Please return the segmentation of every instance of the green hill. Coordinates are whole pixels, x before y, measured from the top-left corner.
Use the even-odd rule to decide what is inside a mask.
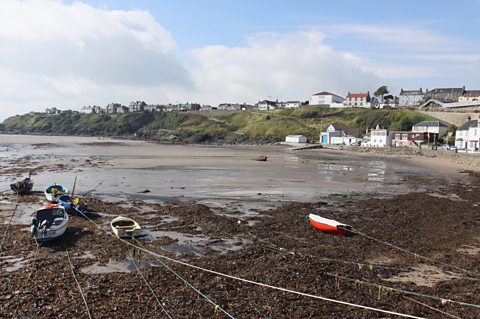
[[[109,115],[103,114],[56,114],[32,113],[10,117],[0,124],[0,129],[6,132],[28,134],[82,135],[132,137],[156,140],[190,142],[194,143],[215,142],[248,142],[265,143],[285,140],[285,135],[298,134],[305,135],[313,142],[318,141],[319,135],[330,123],[341,123],[358,128],[361,133],[377,125],[395,130],[410,130],[413,124],[430,118],[422,114],[402,109],[398,110],[342,109],[332,109],[316,107],[304,107],[304,108],[267,111],[241,111],[224,115],[220,112],[213,111],[206,114],[194,112],[161,112],[157,113],[141,112]]]

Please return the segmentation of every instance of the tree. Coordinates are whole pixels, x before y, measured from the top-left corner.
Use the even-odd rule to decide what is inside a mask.
[[[374,97],[375,95],[377,97],[382,96],[382,102],[383,104],[383,99],[384,95],[388,94],[389,92],[387,86],[380,86],[374,93]]]

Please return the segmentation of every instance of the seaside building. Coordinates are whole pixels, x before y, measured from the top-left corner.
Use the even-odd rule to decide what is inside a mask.
[[[346,99],[340,96],[329,92],[323,91],[324,92],[317,93],[312,95],[310,101],[309,100],[309,105],[322,105],[330,107],[345,107],[344,102],[345,100]]]
[[[384,147],[391,146],[392,144],[392,136],[391,132],[387,129],[382,129],[377,125],[376,129],[372,129],[370,132],[370,140],[367,146],[378,147]]]
[[[348,94],[344,103],[346,107],[353,107],[370,108],[371,106],[371,100],[369,92],[365,93],[352,93],[348,92]]]
[[[399,101],[398,105],[401,107],[415,107],[421,105],[421,104],[424,99],[424,94],[422,88],[418,90],[403,90],[403,88],[402,88],[399,95]]]
[[[143,111],[145,107],[147,104],[143,101],[132,101],[129,105],[129,112],[136,112]]]
[[[459,102],[467,102],[480,101],[480,90],[472,90],[468,91],[464,91],[466,92],[462,95],[464,96],[459,97]]]
[[[463,149],[471,152],[478,151],[480,146],[480,118],[478,119],[471,120],[470,116],[467,122],[458,127],[456,131],[455,142],[455,146],[459,149]]]
[[[442,122],[438,121],[423,121],[412,126],[412,132],[419,133],[425,133],[427,136],[427,141],[432,143],[436,143],[442,137],[446,135],[448,130],[446,124]]]
[[[257,105],[258,110],[273,110],[277,108],[277,103],[276,101],[264,100],[263,101],[259,101],[256,105]]]
[[[391,132],[392,138],[392,145],[397,147],[408,146],[417,146],[424,142],[428,140],[428,136],[427,133],[423,133],[407,131],[393,131]]]
[[[290,108],[297,108],[301,107],[301,102],[299,101],[288,101],[286,102],[285,103],[285,108],[289,109]]]
[[[425,100],[434,99],[432,100],[437,100],[443,102],[449,103],[454,102],[458,102],[460,97],[464,95],[465,91],[465,86],[461,87],[463,88],[437,88],[430,91],[426,90],[425,95]]]
[[[145,105],[144,107],[144,111],[151,112],[160,112],[164,111],[165,107],[157,104],[158,105]]]
[[[106,107],[106,113],[109,114],[116,114],[118,111],[120,107],[121,109],[121,104],[119,103],[109,103]]]
[[[324,145],[354,145],[359,142],[359,138],[358,129],[349,127],[343,124],[339,123],[331,123],[324,132],[321,132],[320,137],[320,143]]]
[[[307,143],[307,137],[306,137],[302,135],[287,135],[285,141],[287,143]]]

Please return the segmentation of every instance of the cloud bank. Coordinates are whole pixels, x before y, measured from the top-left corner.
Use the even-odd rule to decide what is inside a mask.
[[[94,8],[79,2],[67,5],[57,1],[38,0],[34,1],[0,1],[0,90],[2,113],[12,107],[17,112],[30,110],[36,107],[59,106],[73,107],[88,104],[100,104],[119,99],[141,99],[143,94],[148,94],[146,98],[165,98],[161,92],[173,86],[191,87],[193,83],[190,74],[178,60],[176,44],[171,34],[160,25],[148,12],[136,10],[130,11],[112,11]]]
[[[11,115],[53,107],[78,109],[85,105],[105,105],[110,102],[128,103],[134,100],[144,100],[149,103],[197,102],[214,105],[223,102],[241,102],[252,103],[265,98],[284,100],[308,100],[311,94],[324,90],[343,95],[348,92],[374,90],[381,85],[387,85],[396,90],[398,84],[416,88],[419,81],[429,80],[430,85],[462,85],[473,79],[471,86],[477,85],[480,68],[478,45],[451,38],[415,25],[384,26],[355,24],[323,26],[319,29],[286,33],[260,33],[247,36],[244,44],[238,46],[210,45],[180,53],[173,33],[162,26],[150,12],[139,10],[120,11],[94,7],[80,2],[70,4],[54,0],[0,1],[0,120]]]

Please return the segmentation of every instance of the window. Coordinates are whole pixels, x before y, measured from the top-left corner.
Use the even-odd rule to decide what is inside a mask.
[[[402,140],[408,140],[408,134],[402,134]]]

